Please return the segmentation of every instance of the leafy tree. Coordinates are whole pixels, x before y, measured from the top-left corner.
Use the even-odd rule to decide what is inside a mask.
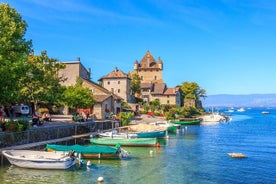
[[[120,112],[119,115],[119,120],[122,121],[122,125],[125,126],[129,125],[130,122],[132,117],[133,118],[134,117],[134,113],[132,112],[128,113],[124,112]]]
[[[22,75],[25,75],[22,70],[25,68],[28,55],[30,53],[32,46],[32,42],[27,40],[24,38],[26,31],[27,27],[27,23],[23,20],[21,16],[15,9],[10,7],[8,4],[0,3],[0,65],[1,63],[0,72],[0,104],[6,104],[15,100],[16,100],[18,91],[18,82]]]
[[[154,99],[156,100],[153,100],[149,102],[150,110],[153,112],[157,110],[160,110],[161,109],[161,105],[159,100],[158,99]]]
[[[29,55],[27,63],[28,68],[25,68],[25,75],[23,75],[20,81],[21,88],[20,92],[22,99],[21,101],[30,102],[30,101],[34,103],[35,110],[37,110],[37,104],[41,102],[55,104],[60,100],[64,88],[60,84],[61,81],[66,80],[62,77],[58,77],[58,71],[66,66],[59,62],[55,59],[48,57],[46,51],[41,52],[41,56]]]
[[[134,95],[137,93],[140,94],[141,92],[141,87],[140,89],[141,84],[141,80],[140,76],[136,73],[135,73],[131,75],[131,83],[130,81],[131,94]]]
[[[85,108],[92,107],[95,103],[95,101],[92,92],[89,88],[85,88],[82,86],[83,82],[81,78],[77,78],[76,83],[75,85],[69,86],[66,89],[64,93],[64,99],[63,97],[64,103],[64,104],[71,108],[75,109],[80,108]]]
[[[204,98],[206,97],[206,93],[205,89],[200,88],[198,84],[194,82],[184,82],[180,87],[181,90],[186,100],[187,99],[193,99],[197,100],[202,97]]]

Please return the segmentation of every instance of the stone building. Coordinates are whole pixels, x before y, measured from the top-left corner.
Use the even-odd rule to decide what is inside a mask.
[[[63,62],[61,63],[65,64],[65,68],[60,70],[59,73],[59,75],[67,79],[63,82],[62,81],[62,85],[67,86],[73,85],[76,83],[76,79],[79,77],[83,78],[84,79],[90,80],[91,71],[90,67],[88,70],[84,67],[80,61],[80,58],[77,58],[77,61],[73,61]]]
[[[90,80],[90,76],[91,72],[89,68],[88,71],[82,64],[79,57],[77,61],[67,62],[62,62],[65,64],[65,68],[60,70],[59,72],[59,76],[62,76],[67,79],[61,84],[65,86],[75,85],[76,84],[76,80],[79,76],[83,81],[83,86],[88,88],[92,91],[94,99],[95,99],[96,103],[90,111],[96,119],[103,119],[107,117],[110,113],[116,114],[120,112],[121,110],[121,104],[122,98],[113,93],[94,82]],[[64,114],[68,114],[68,111],[64,111]]]
[[[159,57],[157,62],[155,59],[148,50],[145,55],[143,57],[139,63],[137,60],[134,63],[134,70],[130,72],[132,74],[137,73],[141,79],[141,94],[139,94],[139,97],[143,99],[145,102],[149,102],[153,100],[158,99],[159,100],[161,104],[167,104],[181,106],[181,101],[180,103],[181,95],[179,88],[167,88],[167,84],[163,82],[162,71],[163,73],[163,62]]]
[[[140,63],[136,60],[134,63],[134,72],[138,74],[141,78],[141,83],[163,83],[162,75],[163,67],[163,63],[159,56],[158,60],[157,62],[148,50],[146,53],[140,62]]]
[[[100,78],[99,81],[103,87],[107,89],[111,92],[122,98],[126,102],[131,102],[130,87],[130,80],[131,80],[128,76],[128,75],[123,72],[116,67],[113,71],[106,75]]]
[[[103,119],[108,118],[110,114],[115,114],[115,115],[121,112],[121,103],[123,99],[108,90],[104,88],[98,84],[90,80],[83,80],[83,86],[88,88],[91,89],[94,98],[96,102],[93,107],[93,114],[96,119]]]

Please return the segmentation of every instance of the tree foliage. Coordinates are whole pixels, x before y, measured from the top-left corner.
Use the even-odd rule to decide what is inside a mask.
[[[25,67],[24,73],[21,77],[20,82],[20,94],[22,98],[21,101],[30,102],[34,103],[36,110],[36,105],[40,102],[49,103],[53,104],[60,100],[61,96],[63,92],[63,87],[61,87],[60,82],[66,80],[58,75],[59,70],[65,67],[64,64],[60,63],[55,59],[48,57],[46,51],[43,51],[40,56],[29,55],[27,62],[27,67]]]
[[[15,100],[17,96],[18,88],[18,82],[22,75],[22,70],[26,64],[27,57],[30,52],[32,48],[32,42],[25,39],[25,35],[27,27],[27,23],[23,20],[20,14],[13,8],[12,8],[7,4],[1,3],[0,6],[0,65],[1,63],[0,72],[0,104],[6,104]]]
[[[186,100],[187,99],[193,99],[197,100],[202,97],[204,98],[206,97],[206,93],[205,89],[200,88],[200,87],[197,83],[193,82],[184,82],[180,87],[181,90]]]
[[[95,103],[95,101],[92,92],[89,88],[85,88],[82,86],[83,82],[81,78],[77,78],[76,83],[75,85],[69,86],[66,89],[64,93],[64,99],[63,97],[64,104],[71,108],[75,109],[80,108],[85,108],[92,107]]]
[[[129,124],[131,120],[131,118],[135,117],[134,116],[134,113],[132,112],[128,113],[124,112],[120,112],[119,114],[119,118],[121,122],[122,120],[122,125],[125,126],[129,125]]]
[[[141,87],[140,89],[141,83],[141,79],[137,73],[135,73],[131,75],[131,83],[130,81],[131,94],[134,95],[137,93],[140,94],[141,92]]]

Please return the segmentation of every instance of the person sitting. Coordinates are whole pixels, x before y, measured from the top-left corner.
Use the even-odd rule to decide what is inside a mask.
[[[38,112],[35,112],[32,117],[32,126],[35,125],[39,126],[37,125],[41,124],[39,122],[39,117]]]
[[[42,117],[42,121],[51,121],[51,115],[48,113],[43,113]]]

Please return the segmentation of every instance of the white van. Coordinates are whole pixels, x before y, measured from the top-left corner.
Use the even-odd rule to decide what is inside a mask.
[[[14,107],[14,111],[16,114],[27,115],[30,113],[30,110],[28,105],[24,105],[23,104],[19,105],[15,105]]]

